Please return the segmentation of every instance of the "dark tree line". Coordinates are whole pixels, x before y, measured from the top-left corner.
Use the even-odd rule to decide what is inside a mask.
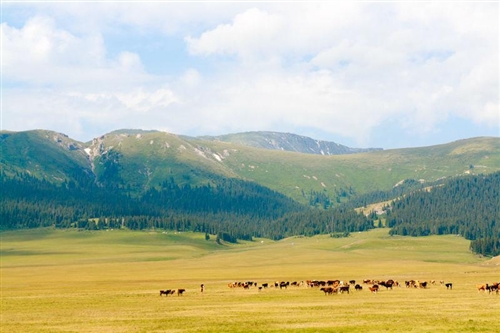
[[[296,235],[314,236],[320,234],[329,234],[348,233],[356,231],[365,231],[374,228],[373,221],[367,218],[362,214],[357,214],[354,210],[341,207],[327,210],[309,209],[305,211],[288,214],[279,219],[273,221],[272,229],[278,232],[277,236],[280,238]]]
[[[393,202],[387,214],[388,226],[392,228],[390,234],[417,236],[423,236],[433,234],[458,234],[472,241],[470,250],[486,255],[500,255],[500,248],[499,244],[500,234],[500,172],[488,175],[458,177],[448,181],[441,186],[437,186],[428,191],[415,191]]]
[[[487,175],[461,177],[434,184],[431,191],[425,191],[420,183],[408,180],[390,191],[382,191],[351,198],[349,202],[336,207],[329,206],[329,199],[320,192],[310,192],[313,207],[304,206],[281,194],[255,183],[234,179],[225,179],[214,177],[212,183],[201,186],[180,185],[173,180],[165,181],[141,194],[129,195],[126,189],[99,185],[91,178],[78,173],[68,181],[58,185],[23,174],[6,176],[2,171],[0,175],[1,194],[0,201],[0,229],[34,228],[52,226],[59,228],[80,228],[89,229],[126,228],[134,230],[161,229],[184,231],[193,231],[216,235],[218,240],[231,241],[261,237],[276,239],[297,235],[313,236],[319,234],[342,235],[373,228],[373,220],[378,217],[374,214],[367,217],[355,212],[352,208],[397,197],[387,211],[387,222],[392,234],[419,236],[434,234],[460,234],[471,241],[471,250],[486,255],[500,255],[500,194],[500,173]]]
[[[313,235],[332,231],[347,232],[365,230],[373,223],[362,216],[355,214],[353,210],[336,209],[324,211],[304,206],[281,194],[255,183],[234,179],[215,179],[214,183],[195,187],[187,185],[181,186],[173,180],[166,181],[140,195],[129,196],[124,189],[110,188],[103,185],[99,186],[90,179],[79,179],[58,185],[23,174],[7,177],[3,172],[0,176],[1,185],[0,228],[5,229],[33,228],[52,226],[59,228],[81,228],[94,230],[112,228],[126,228],[134,230],[153,229],[151,228],[185,231],[194,231],[217,235],[219,239],[227,241],[257,237],[265,237],[277,239],[293,235]]]

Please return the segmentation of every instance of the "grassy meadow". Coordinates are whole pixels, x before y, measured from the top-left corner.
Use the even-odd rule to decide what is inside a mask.
[[[388,228],[353,234],[349,238],[336,239],[325,236],[306,238],[294,237],[275,242],[265,239],[220,246],[213,239],[206,241],[203,234],[169,232],[89,231],[38,229],[1,232],[1,332],[313,332],[500,332],[500,295],[477,292],[475,285],[500,280],[500,260],[477,257],[468,251],[469,242],[458,236],[435,236],[416,238],[388,236]],[[437,284],[425,289],[395,288],[391,291],[384,288],[377,294],[369,293],[367,284],[362,291],[326,296],[316,288],[290,287],[286,290],[275,289],[229,289],[227,283],[235,281],[254,281],[260,283],[279,281],[299,281],[308,279],[354,279],[359,283],[363,279],[393,279],[403,282],[412,279],[424,281],[436,280]],[[159,296],[159,289],[186,288],[184,296]],[[439,284],[440,280],[453,283],[453,291]],[[200,292],[200,283],[206,284],[205,293]]]

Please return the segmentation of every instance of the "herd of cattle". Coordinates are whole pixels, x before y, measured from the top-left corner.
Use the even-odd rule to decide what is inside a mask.
[[[499,294],[500,288],[500,284],[499,282],[495,282],[492,284],[483,284],[477,285],[478,292],[480,292],[482,291],[490,293],[495,292],[493,293]]]
[[[336,279],[338,280],[316,280],[296,281],[292,282],[286,281],[278,281],[270,284],[268,283],[264,283],[260,286],[255,282],[250,281],[242,282],[232,282],[228,284],[228,288],[239,288],[248,289],[251,287],[256,287],[260,290],[272,287],[281,289],[285,289],[290,286],[305,286],[309,288],[319,287],[318,289],[328,295],[341,293],[349,293],[352,287],[357,291],[363,290],[363,286],[358,283],[354,280],[350,280],[346,282]],[[363,280],[363,284],[367,286],[368,290],[373,293],[377,293],[381,287],[385,287],[387,290],[403,286],[397,281],[392,279],[386,280],[371,280]],[[405,281],[405,288],[427,288],[429,284],[436,284],[436,280],[428,281],[408,280],[410,281]],[[445,284],[443,280],[439,282],[448,289],[452,289],[453,286],[451,282]]]
[[[263,283],[259,286],[257,282],[250,281],[240,282],[232,282],[228,283],[228,287],[232,289],[237,288],[241,288],[245,289],[256,288],[260,291],[267,288],[286,289],[289,287],[299,287],[304,286],[308,288],[317,288],[326,295],[349,293],[352,288],[357,291],[362,291],[364,287],[354,280],[350,280],[345,282],[340,280],[307,280],[305,281],[296,281],[292,282],[286,281],[277,281],[273,283]],[[392,279],[386,280],[369,280],[363,280],[362,284],[366,286],[371,293],[376,293],[382,288],[386,288],[386,290],[391,290],[395,287],[402,287],[403,285],[397,281]],[[438,284],[435,280],[426,281],[412,280],[404,281],[405,288],[416,288],[425,289],[432,285]],[[477,285],[478,292],[499,293],[499,281],[494,283]],[[167,290],[160,290],[160,296],[165,295],[165,296],[177,294],[179,296],[183,295],[186,289],[169,289]],[[445,287],[451,291],[454,285],[450,282],[439,281],[439,284]],[[205,285],[201,284],[201,292],[203,293]]]

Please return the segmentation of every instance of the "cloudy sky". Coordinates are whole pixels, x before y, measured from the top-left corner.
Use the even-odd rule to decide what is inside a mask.
[[[49,129],[64,133],[77,140],[86,141],[116,129],[127,128],[155,129],[185,135],[214,135],[257,130],[289,132],[340,143],[353,147],[376,147],[391,148],[433,145],[476,136],[500,136],[499,67],[499,2],[288,2],[106,2],[62,2],[2,2],[1,58],[2,70],[2,109],[1,126],[3,130]]]

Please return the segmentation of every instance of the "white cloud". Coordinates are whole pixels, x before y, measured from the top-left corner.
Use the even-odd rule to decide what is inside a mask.
[[[278,41],[280,33],[283,33],[283,23],[280,16],[267,13],[256,8],[252,8],[240,14],[236,15],[230,24],[223,24],[219,25],[214,29],[205,32],[198,38],[187,37],[186,39],[190,52],[194,54],[209,55],[213,54],[230,55],[237,55],[242,58],[257,55],[267,55],[274,50],[273,45],[279,45]]]
[[[16,82],[21,82],[26,85],[53,86],[53,85],[86,87],[92,89],[97,89],[111,85],[118,87],[125,85],[143,84],[144,82],[153,80],[154,76],[146,73],[140,58],[138,54],[124,50],[114,60],[107,57],[105,44],[101,35],[96,34],[77,36],[55,26],[55,22],[51,18],[37,16],[28,20],[24,26],[18,29],[10,26],[6,23],[2,23],[2,34],[3,46],[2,50],[4,79]]]
[[[202,80],[202,78],[200,74],[196,69],[190,68],[180,77],[180,81],[184,84],[189,87],[194,87],[199,86]]]
[[[280,11],[272,13],[256,9],[250,9],[236,16],[229,24],[225,23],[187,40],[191,52],[200,56],[237,55],[241,60],[240,66],[246,67],[236,76],[228,73],[221,81],[227,81],[225,89],[219,89],[226,108],[230,107],[237,114],[242,109],[243,124],[253,124],[258,119],[270,126],[281,121],[292,126],[311,126],[346,136],[365,138],[372,129],[389,119],[400,119],[401,126],[416,132],[431,132],[453,114],[479,122],[498,124],[499,114],[494,110],[498,100],[498,19],[488,6],[478,9],[476,4],[465,6],[461,5],[456,13],[446,4],[425,6],[431,13],[419,11],[416,4],[393,4],[349,5],[339,8],[322,4],[308,6],[303,15],[309,20],[297,19],[297,11]],[[299,58],[312,54],[311,59],[288,65],[286,61],[291,54]],[[476,27],[471,30],[462,28],[469,23]],[[466,14],[471,6],[473,22]],[[250,113],[258,116],[245,118]],[[476,24],[476,20],[489,23]],[[265,110],[259,118],[259,110]]]
[[[2,40],[3,74],[6,80],[20,81],[32,83],[43,83],[56,81],[60,79],[61,72],[68,68],[95,67],[101,67],[105,52],[103,41],[100,35],[88,35],[81,39],[63,30],[57,29],[52,19],[38,16],[28,20],[22,28],[18,29],[10,26],[6,23],[2,23]]]
[[[363,144],[369,141],[372,131],[388,121],[399,126],[407,133],[435,133],[449,118],[458,117],[486,127],[499,125],[499,32],[498,3],[340,3],[228,3],[207,4],[152,3],[142,6],[130,3],[48,5],[31,7],[36,14],[18,28],[8,23],[2,23],[4,81],[21,83],[27,86],[23,98],[14,91],[4,90],[8,94],[3,107],[27,110],[38,107],[49,115],[55,106],[67,110],[69,123],[84,127],[83,123],[105,124],[115,118],[113,128],[143,126],[151,128],[168,128],[177,133],[200,134],[263,129],[291,131],[299,127],[316,128],[323,132],[352,138]],[[184,49],[167,54],[146,54],[123,43],[110,52],[111,41],[121,30],[138,32],[157,43],[166,43],[161,36],[175,36],[186,43]],[[176,75],[160,76],[147,70],[175,58],[183,58]],[[8,115],[6,126],[16,116]]]

